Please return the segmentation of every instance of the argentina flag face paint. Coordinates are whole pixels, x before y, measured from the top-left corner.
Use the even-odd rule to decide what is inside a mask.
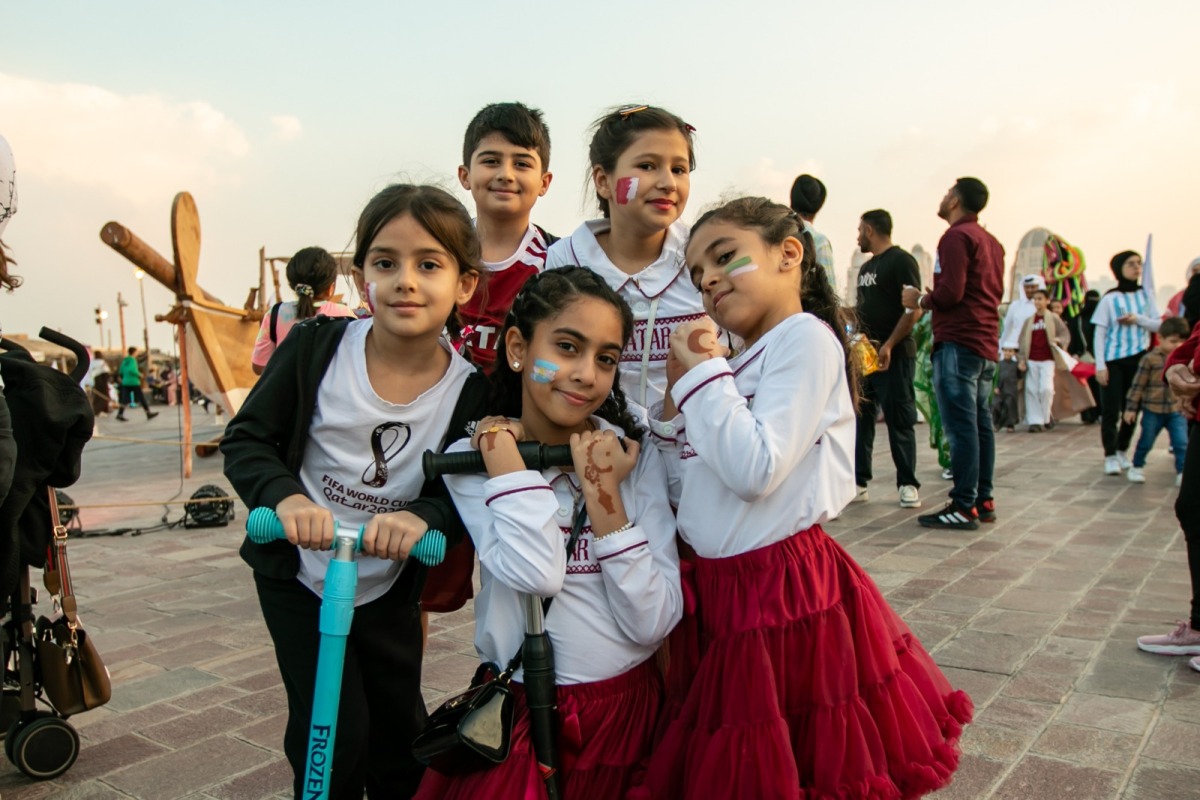
[[[541,359],[536,359],[533,364],[531,372],[531,378],[534,382],[547,384],[552,383],[559,368],[558,364]]]

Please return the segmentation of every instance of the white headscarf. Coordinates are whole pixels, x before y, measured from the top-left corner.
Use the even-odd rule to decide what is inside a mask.
[[[4,137],[0,135],[0,234],[2,234],[8,222],[9,218],[16,214],[17,207],[17,197],[15,164],[10,146]]]

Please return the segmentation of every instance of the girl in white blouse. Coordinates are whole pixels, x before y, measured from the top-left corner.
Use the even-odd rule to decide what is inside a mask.
[[[863,571],[820,526],[840,513],[854,495],[855,395],[839,301],[802,243],[801,223],[790,209],[762,198],[742,198],[703,215],[692,229],[686,252],[690,277],[715,323],[745,340],[745,350],[726,360],[711,323],[682,324],[672,336],[672,383],[660,421],[652,422],[677,494],[679,535],[693,548],[700,641],[691,687],[652,757],[646,780],[630,798],[686,798],[913,797],[944,786],[959,763],[958,736],[971,715],[970,699],[955,691]]]
[[[652,655],[681,617],[683,603],[665,463],[657,448],[640,446],[641,431],[630,414],[618,380],[620,357],[634,324],[627,304],[595,272],[568,266],[532,277],[515,300],[502,336],[493,377],[493,415],[481,420],[470,443],[458,442],[449,452],[475,447],[483,453],[488,474],[447,476],[446,483],[480,556],[481,588],[475,603],[477,649],[482,661],[506,665],[524,641],[523,594],[554,599],[544,621],[555,653],[563,758],[561,778],[565,796],[598,800],[623,798],[637,766],[648,754],[661,706],[662,683]],[[455,778],[428,771],[417,798],[541,798],[544,790],[530,742],[520,671],[515,674],[517,705],[511,752],[506,761],[488,771]],[[532,471],[524,467],[516,443],[526,440],[570,445],[575,468]],[[565,546],[579,510],[585,510],[587,521],[572,553]]]

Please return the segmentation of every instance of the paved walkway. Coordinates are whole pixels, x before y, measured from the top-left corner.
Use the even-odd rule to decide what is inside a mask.
[[[1141,654],[1132,643],[1138,633],[1164,630],[1187,611],[1189,589],[1183,543],[1172,514],[1173,478],[1164,443],[1151,458],[1144,487],[1101,475],[1097,429],[1067,423],[1051,433],[1000,435],[997,474],[1000,522],[977,532],[924,532],[896,503],[886,479],[873,486],[871,503],[851,506],[829,530],[862,563],[957,685],[971,692],[978,719],[964,737],[965,760],[952,786],[935,797],[1039,800],[1200,797],[1200,675],[1187,670],[1186,660]],[[286,798],[291,780],[280,751],[286,704],[247,569],[236,555],[246,511],[239,507],[237,522],[225,528],[72,539],[72,560],[83,617],[112,672],[115,691],[111,704],[71,719],[84,741],[75,767],[55,782],[33,784],[0,758],[0,793],[6,798]],[[177,451],[170,448],[98,440],[87,448],[83,480],[68,491],[80,504],[186,498],[205,482],[224,485],[219,457],[196,462],[195,476],[180,487]],[[434,619],[425,672],[425,696],[430,703],[464,685],[474,667],[470,609]],[[154,526],[163,508],[84,509],[85,529]],[[176,437],[176,420],[170,411],[151,423],[100,421],[104,433],[169,440]],[[929,450],[922,455],[927,508],[946,491]],[[877,440],[876,475],[893,475],[883,430]]]

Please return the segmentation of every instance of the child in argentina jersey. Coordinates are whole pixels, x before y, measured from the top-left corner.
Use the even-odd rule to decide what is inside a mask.
[[[1096,363],[1096,381],[1101,387],[1101,436],[1105,459],[1104,468],[1107,475],[1118,475],[1132,465],[1127,453],[1136,425],[1123,419],[1124,402],[1136,375],[1141,358],[1151,346],[1150,334],[1158,331],[1161,321],[1153,295],[1152,278],[1144,268],[1141,255],[1133,251],[1124,251],[1111,258],[1110,267],[1118,285],[1102,297],[1091,318],[1095,327],[1094,352]]]

